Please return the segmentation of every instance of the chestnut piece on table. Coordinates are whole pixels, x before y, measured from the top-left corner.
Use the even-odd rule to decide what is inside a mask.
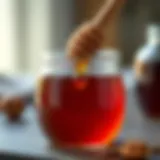
[[[119,151],[117,150],[119,149],[113,148],[108,148],[106,151],[105,156],[105,160],[120,160],[121,159],[121,155]]]
[[[3,112],[3,99],[0,95],[0,113]]]
[[[19,97],[6,97],[8,98],[4,98],[3,101],[2,105],[3,111],[6,115],[8,117],[9,121],[16,121],[20,119],[21,115],[24,110],[25,103],[24,102],[23,98]]]
[[[105,154],[105,160],[120,160],[121,159],[121,155],[119,149],[119,148],[121,144],[120,144],[116,141],[114,142],[113,142],[107,146]]]
[[[126,142],[121,146],[120,151],[120,152],[122,156],[125,160],[143,160],[147,159],[148,155],[149,157],[150,150],[149,146],[144,142],[139,140],[140,141],[134,140]]]

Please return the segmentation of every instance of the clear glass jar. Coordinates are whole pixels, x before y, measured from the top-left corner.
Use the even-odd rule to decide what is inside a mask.
[[[147,31],[147,43],[138,51],[135,62],[135,70],[137,82],[137,86],[136,84],[138,98],[140,102],[141,106],[141,108],[144,112],[144,114],[153,119],[160,119],[160,97],[159,99],[160,91],[160,42],[160,25],[156,24],[153,24],[148,26]]]
[[[77,148],[86,149],[103,148],[114,139],[119,133],[124,117],[124,87],[120,71],[118,54],[115,50],[111,51],[103,50],[90,62],[88,71],[85,76],[75,77],[75,72],[72,63],[65,55],[57,54],[46,56],[45,64],[42,67],[39,74],[36,101],[38,113],[41,125],[49,139],[51,144],[55,144],[64,148]]]

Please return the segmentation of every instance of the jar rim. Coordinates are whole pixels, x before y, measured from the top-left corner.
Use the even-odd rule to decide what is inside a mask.
[[[102,49],[104,50],[99,50],[89,64],[88,71],[85,73],[88,75],[100,75],[113,74],[117,74],[119,71],[119,55],[118,50],[114,49]],[[45,63],[42,67],[43,71],[43,75],[44,73],[45,75],[46,71],[50,74],[65,75],[74,75],[75,71],[73,61],[65,54],[64,54],[57,52],[55,54],[52,52],[47,52],[47,54],[45,54]]]
[[[47,60],[49,58],[53,58],[51,57],[56,58],[67,58],[68,56],[68,55],[64,53],[66,52],[61,51],[46,51],[46,53],[45,51],[43,55],[44,57],[43,58]],[[106,48],[108,49],[102,49],[97,51],[97,53],[95,57],[98,57],[104,54],[107,54],[114,55],[119,53],[119,51],[113,48],[114,49],[110,48],[112,49],[108,48],[110,49]]]

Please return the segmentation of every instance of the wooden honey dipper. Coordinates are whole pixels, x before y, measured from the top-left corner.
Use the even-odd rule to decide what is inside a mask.
[[[101,48],[104,41],[104,35],[105,28],[106,26],[113,17],[120,9],[124,3],[125,0],[106,0],[105,4],[104,4],[100,10],[95,16],[94,18],[81,25],[71,36],[68,41],[67,46],[67,53],[70,58],[74,60],[76,67],[77,73],[79,74],[83,74],[87,69],[88,63],[91,58],[95,55],[96,51],[100,49]]]

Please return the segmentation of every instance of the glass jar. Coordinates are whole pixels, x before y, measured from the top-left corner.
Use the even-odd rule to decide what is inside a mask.
[[[160,91],[160,25],[158,24],[152,24],[147,27],[147,42],[138,52],[135,61],[135,65],[136,81],[137,79],[136,86],[136,90],[138,99],[140,103],[141,108],[146,116],[152,119],[160,119],[160,97],[159,99]]]
[[[123,123],[125,106],[124,108],[124,88],[122,78],[120,73],[118,53],[114,50],[112,51],[103,50],[90,62],[88,70],[84,76],[76,77],[72,62],[64,55],[58,54],[50,55],[46,56],[45,65],[43,65],[38,78],[38,83],[36,101],[38,113],[41,125],[49,139],[51,144],[55,144],[64,148],[78,148],[85,149],[102,148],[115,139],[119,132]]]
[[[141,116],[142,116],[140,124],[141,127],[139,131],[143,137],[144,140],[154,147],[158,147],[159,149],[160,143],[160,137],[159,139],[160,131],[160,25],[158,24],[152,24],[147,27],[146,33],[147,37],[147,41],[146,43],[138,52],[135,59],[135,63],[134,67],[136,82],[135,87],[137,103],[140,109],[142,114]]]

